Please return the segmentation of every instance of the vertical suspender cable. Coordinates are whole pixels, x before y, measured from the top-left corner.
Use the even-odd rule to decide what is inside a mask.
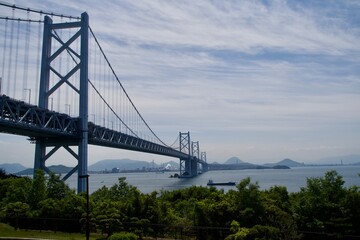
[[[117,92],[118,93],[115,82],[115,80],[114,78],[112,82],[113,84],[113,88],[115,92],[114,93],[114,101],[115,109],[116,109],[115,111],[119,113],[119,107],[118,96]],[[116,120],[115,127],[116,125],[116,130],[118,130],[119,132],[118,125],[119,124],[117,120],[118,119],[114,119]]]
[[[28,78],[28,71],[29,53],[30,35],[30,21],[26,24],[25,39],[25,49],[24,60],[24,64],[23,83],[23,88],[22,90],[24,94],[23,96],[24,100],[26,97],[25,93],[25,89],[28,89],[28,82],[27,84]],[[29,88],[29,93],[28,91],[30,101],[31,101],[30,97],[31,91]],[[29,10],[27,13],[29,20]]]
[[[98,71],[97,70],[97,74],[96,78],[98,83],[99,88],[101,88],[101,76],[100,78],[101,72],[101,57],[98,56],[98,52],[96,51],[97,58],[96,67]],[[97,116],[99,116],[99,124],[101,124],[102,120],[101,113],[102,115],[102,103],[99,98],[98,105]],[[98,49],[97,47],[96,49]]]
[[[113,92],[112,93],[113,106],[116,112],[118,110],[117,103],[116,99],[117,101],[116,90],[115,79],[112,78],[111,80],[112,86],[112,88],[111,86]],[[117,122],[116,120],[115,122],[116,118],[112,119],[114,120],[114,124],[116,131],[117,129]],[[111,75],[110,70],[109,68],[109,75]]]
[[[90,47],[92,47],[91,51],[89,52],[92,54],[91,59],[92,59],[90,69],[94,70],[93,71],[93,79],[96,79],[96,57],[94,43],[92,35],[90,33],[89,39],[90,37]],[[95,92],[90,88],[92,94],[91,95],[92,110],[92,114],[94,114],[93,122],[96,123],[95,119],[96,113],[95,95]]]
[[[10,84],[13,80],[11,76],[12,64],[12,59],[13,53],[12,55],[13,45],[13,40],[12,42],[14,31],[14,21],[11,21],[10,32],[10,42],[9,49],[8,62],[9,64],[7,78],[8,78],[8,82],[6,90],[6,92],[9,96],[10,94]],[[12,19],[14,19],[14,14],[15,10],[13,7],[12,12]],[[16,96],[11,96],[14,97]]]
[[[41,36],[41,32],[42,26],[40,21],[42,20],[42,14],[39,15],[38,33],[37,51],[36,63],[36,69],[35,86],[35,94],[34,92],[35,99],[38,99],[39,86],[40,78],[40,71],[41,61],[40,57],[41,47],[41,40],[42,40]]]
[[[59,90],[56,91],[54,91],[53,93],[54,97],[53,98],[54,100],[56,96],[57,107],[57,111],[60,112],[66,113],[67,112],[66,109],[64,111],[62,110],[65,106],[62,105],[65,103],[61,102],[61,95]],[[52,51],[50,55],[52,55],[58,48],[58,43],[57,41],[53,41],[53,39],[56,39],[51,35],[54,34],[58,34],[54,31],[56,30],[51,30],[52,32],[50,35],[51,38],[53,38],[51,42]],[[50,71],[50,73],[52,77],[52,86],[50,87],[54,87],[55,86],[57,82],[57,78],[58,78],[54,72]],[[57,65],[58,59],[54,60],[50,63],[54,69],[55,67],[56,69]]]
[[[61,112],[63,108],[63,106],[59,104],[61,104],[59,91],[55,91],[52,95],[53,95],[53,101],[55,101],[55,97],[56,97],[56,101],[57,109],[56,111]],[[50,88],[54,86],[55,86],[56,82],[56,78],[57,78],[53,72],[51,71],[50,70],[51,77],[51,81],[52,83]],[[56,51],[57,47],[57,41],[52,41],[51,48],[52,48],[51,53],[52,54]],[[55,68],[56,62],[54,61],[53,60],[51,64],[53,65],[54,66],[51,66]],[[52,38],[53,38],[53,36],[49,36]],[[66,112],[65,110],[64,112]],[[56,35],[56,32],[55,33]]]
[[[103,69],[107,72],[103,74],[105,74],[106,82],[105,81],[106,87],[106,91],[105,95],[107,98],[108,99],[107,102],[111,104],[110,88],[109,85],[109,77],[108,72],[106,67],[105,69]],[[107,121],[109,130],[111,128],[110,121],[110,113],[109,108],[106,109],[107,113],[106,119]]]
[[[75,106],[79,106],[80,102],[80,95],[76,94],[76,92],[72,91],[70,93],[72,97],[72,104]],[[76,52],[80,54],[81,49],[80,44],[80,38],[78,38],[75,43],[76,45]],[[80,79],[80,71],[77,71],[74,76],[69,79],[74,79],[75,76],[75,79]],[[74,81],[74,84],[77,84],[76,88],[80,89],[80,81]],[[79,111],[78,113],[80,116],[80,110],[81,109],[77,108],[73,110],[75,111]],[[72,31],[71,35],[69,30],[69,39],[70,37],[70,36],[76,34],[73,32]],[[80,64],[81,60],[79,58],[79,63],[76,62],[76,64]],[[71,68],[71,62],[69,62],[70,66],[70,70]],[[88,102],[89,100],[90,99],[88,95]],[[90,47],[90,45],[87,46]],[[73,31],[73,29],[71,30]],[[68,60],[70,60],[69,58]],[[70,55],[70,52],[69,53]]]
[[[7,44],[7,29],[8,21],[6,18],[5,23],[5,28],[4,39],[3,52],[3,56],[2,69],[1,78],[2,78],[0,82],[0,94],[4,94],[3,89],[1,85],[4,85],[5,79],[4,72],[5,74],[5,60]]]
[[[18,57],[19,49],[20,27],[20,21],[17,21],[17,30],[16,37],[15,60],[14,72],[13,89],[13,95],[15,99],[16,97],[16,89],[17,83],[18,61],[19,61]]]
[[[110,105],[113,106],[112,103],[112,95],[111,80],[109,72],[109,70],[107,67],[107,74],[106,72],[107,78],[107,82],[108,94],[109,96],[108,95]],[[107,119],[109,122],[109,126],[110,130],[112,128],[112,124],[110,116],[110,111],[111,110],[107,109],[108,113]]]
[[[102,62],[101,65],[102,69],[101,67],[101,74],[102,78],[101,76],[102,82],[102,89],[101,89],[103,93],[104,95],[105,100],[107,96],[104,93],[106,93],[106,88],[105,81],[106,83],[105,72],[105,66],[103,57],[101,57]],[[104,103],[103,112],[103,126],[106,127],[106,106]]]
[[[116,79],[121,87],[124,91],[124,93],[128,99],[128,100],[136,113],[138,114],[142,121],[146,126],[149,131],[150,131],[152,135],[156,137],[156,139],[164,145],[167,146],[155,133],[150,127],[143,117],[141,115],[136,107],[127,93],[123,87],[115,72],[110,63],[104,52],[101,47],[98,41],[91,28],[89,26],[89,29],[91,33],[94,37],[95,41],[96,41],[99,48],[108,65],[112,71],[113,74]]]
[[[76,92],[72,91],[72,95],[71,93],[72,99],[72,106],[79,106],[80,102],[80,95],[77,95]],[[80,54],[80,52],[81,46],[80,48],[81,43],[80,38],[77,38],[76,42],[75,43],[76,52]],[[75,73],[76,79],[80,79],[80,71],[78,71]],[[80,113],[78,108],[74,108],[74,112],[75,110],[78,116]],[[80,88],[80,81],[77,81],[78,87],[79,90]]]
[[[106,84],[107,86],[107,82],[106,69],[105,64],[104,64],[102,69],[103,81],[103,90],[102,88],[104,98],[107,103],[108,101],[108,97],[107,88]],[[108,108],[104,105],[104,127],[108,127],[107,124],[107,112]]]
[[[67,59],[66,64],[66,71],[64,72],[68,73],[70,70],[70,57],[65,58]],[[66,86],[65,84],[65,98],[68,102],[69,98],[69,86]],[[68,32],[68,40],[71,36],[71,31],[69,27]],[[68,54],[70,55],[69,51]],[[62,17],[61,20],[63,20]]]
[[[93,55],[94,60],[92,68],[94,71],[94,80],[96,80],[98,78],[97,73],[97,55],[96,51],[97,49],[94,44],[94,48],[91,52]],[[97,103],[101,101],[96,101],[96,95],[94,90],[93,92],[93,98],[94,110],[93,114],[95,115],[94,119],[97,115],[98,116],[98,107]],[[96,120],[94,120],[95,122],[93,123],[96,123]]]
[[[57,90],[59,98],[59,101],[62,101],[64,104],[65,110],[64,112],[69,115],[70,115],[72,111],[71,110],[71,105],[68,98],[63,99],[62,93],[65,89],[65,96],[67,91],[68,93],[68,88],[67,84],[62,84]],[[62,67],[63,69],[63,54],[61,53],[57,58],[59,62],[58,65],[58,69],[57,71],[62,75],[61,73],[63,72]],[[58,81],[61,81],[61,79],[58,79]],[[60,32],[59,39],[61,34]],[[59,48],[61,47],[60,45]],[[58,36],[58,33],[57,34]]]

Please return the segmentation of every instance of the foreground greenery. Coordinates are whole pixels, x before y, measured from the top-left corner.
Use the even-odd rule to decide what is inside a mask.
[[[83,240],[84,238],[84,234],[80,233],[72,233],[56,232],[56,233],[52,231],[24,230],[15,230],[15,228],[10,226],[6,224],[0,223],[0,237],[6,237],[27,238],[39,238],[46,239],[67,240]],[[89,239],[94,240],[98,238],[97,236],[91,236]]]
[[[341,176],[335,171],[329,171],[321,178],[308,178],[306,187],[295,193],[288,193],[286,187],[274,186],[268,190],[260,190],[258,184],[251,182],[250,178],[244,179],[236,186],[236,190],[225,192],[214,187],[192,187],[180,190],[155,192],[148,194],[143,194],[136,188],[127,184],[125,178],[119,178],[118,183],[109,188],[105,186],[90,195],[90,216],[91,232],[101,233],[106,238],[117,232],[132,232],[141,237],[146,236],[160,237],[210,239],[345,239],[350,239],[360,235],[360,193],[359,186],[345,187]],[[0,218],[2,222],[10,223],[14,228],[21,228],[73,232],[84,232],[86,221],[86,194],[77,194],[72,190],[54,174],[47,176],[41,171],[37,171],[33,180],[29,178],[9,176],[0,171]]]

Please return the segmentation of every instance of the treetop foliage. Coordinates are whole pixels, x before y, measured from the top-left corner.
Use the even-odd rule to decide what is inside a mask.
[[[200,239],[316,239],[320,237],[328,239],[349,238],[349,236],[360,236],[360,192],[358,186],[346,188],[342,177],[335,171],[331,171],[319,178],[307,178],[307,184],[299,192],[289,193],[284,186],[274,186],[266,190],[260,190],[259,185],[246,178],[237,184],[236,189],[225,192],[214,187],[200,187],[194,186],[180,190],[153,192],[149,194],[143,194],[135,187],[128,184],[125,178],[119,178],[117,183],[110,187],[105,186],[92,193],[90,197],[90,211],[91,229],[117,239],[115,233],[125,231],[135,233],[138,237],[149,236],[168,236],[181,227],[181,234],[195,236]],[[15,218],[20,225],[19,219],[30,218],[48,218],[77,219],[78,223],[84,224],[86,220],[86,194],[77,194],[61,181],[59,176],[54,174],[46,175],[41,171],[36,171],[34,179],[3,176],[0,180],[0,219],[5,222]]]

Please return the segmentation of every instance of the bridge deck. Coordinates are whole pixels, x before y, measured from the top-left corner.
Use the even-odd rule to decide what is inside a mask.
[[[52,111],[11,98],[3,94],[0,98],[0,132],[20,135],[30,137],[34,142],[38,138],[43,138],[48,146],[54,145],[65,142],[68,145],[77,145],[79,140],[78,126],[79,118],[73,118],[65,114]],[[169,147],[155,143],[133,136],[102,127],[89,122],[88,127],[89,132],[88,143],[94,145],[130,150],[156,154],[184,159],[194,159],[200,163],[203,162],[199,159],[191,157],[187,154]]]

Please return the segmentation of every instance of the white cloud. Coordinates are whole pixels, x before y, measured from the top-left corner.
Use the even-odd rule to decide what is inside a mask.
[[[209,151],[208,158],[224,159],[233,155],[259,161],[268,157],[277,158],[297,156],[298,160],[340,153],[360,152],[354,143],[359,142],[360,130],[357,124],[360,120],[358,111],[360,102],[359,39],[360,35],[358,11],[360,7],[356,1],[322,3],[282,1],[270,1],[265,3],[260,1],[148,1],[91,1],[39,2],[33,3],[35,8],[78,15],[85,10],[90,14],[90,24],[123,84],[142,114],[159,136],[171,142],[178,132],[190,130]],[[99,149],[92,152],[99,158],[107,158]],[[25,7],[28,1],[18,1]]]
[[[105,33],[114,35],[130,44],[147,44],[168,47],[176,46],[183,47],[192,47],[210,49],[227,49],[252,53],[256,53],[261,50],[272,49],[277,49],[282,51],[333,54],[340,54],[344,51],[358,49],[357,38],[352,33],[342,29],[342,20],[335,22],[332,16],[319,16],[316,10],[310,8],[292,7],[285,1],[275,1],[267,5],[260,2],[232,2],[217,5],[209,1],[147,1],[137,2],[132,1],[118,4],[108,2],[99,8],[94,16],[103,20],[96,19],[94,29],[101,33]],[[110,10],[115,14],[103,14]],[[94,10],[89,9],[90,13]]]

